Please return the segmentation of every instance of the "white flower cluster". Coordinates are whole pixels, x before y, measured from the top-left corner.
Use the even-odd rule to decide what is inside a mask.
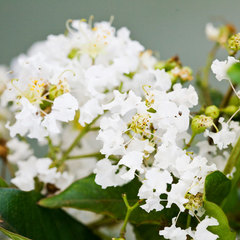
[[[109,112],[100,122],[100,131],[97,139],[103,141],[103,146],[100,152],[107,157],[97,162],[96,172],[96,182],[104,188],[111,186],[117,186],[122,185],[132,180],[137,176],[142,183],[138,195],[140,199],[145,199],[145,204],[140,206],[148,212],[153,210],[160,211],[165,207],[161,203],[167,201],[166,207],[169,208],[175,203],[183,213],[187,208],[192,215],[197,214],[201,216],[203,214],[202,201],[205,176],[218,168],[213,164],[209,164],[206,158],[188,153],[187,151],[182,149],[184,144],[184,140],[188,138],[187,131],[189,127],[190,109],[198,103],[198,97],[193,87],[184,88],[179,84],[175,84],[171,90],[171,80],[169,75],[163,70],[150,70],[153,76],[152,81],[147,82],[143,89],[145,94],[141,97],[136,95],[132,90],[127,93],[121,93],[118,91],[114,91],[114,100],[102,107]],[[174,182],[174,176],[178,181]],[[170,190],[167,189],[171,186]]]
[[[49,36],[47,40],[33,45],[26,55],[21,55],[13,61],[11,68],[12,72],[1,98],[2,107],[9,106],[16,118],[6,124],[12,138],[7,144],[9,150],[8,159],[10,163],[17,165],[18,170],[11,182],[26,192],[39,186],[44,194],[63,190],[75,180],[84,177],[93,172],[96,174],[95,182],[104,188],[123,185],[137,177],[141,183],[138,193],[139,199],[145,200],[142,208],[148,212],[153,210],[160,211],[164,208],[171,208],[173,204],[177,205],[180,212],[188,211],[191,216],[203,216],[204,212],[203,204],[204,182],[207,175],[218,169],[222,170],[225,158],[216,154],[217,149],[222,150],[235,143],[240,133],[240,125],[233,121],[225,122],[223,118],[218,119],[223,128],[216,133],[206,130],[204,136],[212,138],[215,145],[211,145],[206,141],[198,142],[199,154],[187,151],[186,144],[189,140],[190,109],[198,104],[198,96],[193,86],[183,87],[178,78],[187,81],[191,80],[190,70],[176,65],[170,71],[166,70],[156,58],[139,43],[130,39],[129,29],[123,28],[116,31],[109,22],[100,22],[92,26],[81,19],[67,22],[67,35]],[[181,229],[176,226],[177,218],[173,218],[173,225],[162,230],[159,234],[168,239],[181,239],[186,240],[187,236],[197,240],[204,239],[214,239],[218,237],[207,230],[207,226],[218,225],[217,219],[207,217],[194,229]],[[49,155],[44,158],[36,158],[28,143],[18,140],[18,136],[38,139],[40,144],[49,144]],[[212,69],[219,81],[223,79],[229,80],[226,71],[237,60],[230,57],[224,63],[217,60],[213,62]],[[209,25],[206,32],[213,39],[219,34]],[[0,82],[0,93],[4,89]],[[81,143],[73,141],[81,139]],[[223,155],[229,155],[224,150]],[[209,149],[213,155],[209,156]]]
[[[12,62],[10,76],[12,80],[8,82],[6,88],[1,97],[2,106],[6,107],[10,103],[11,109],[15,114],[15,121],[8,122],[6,126],[10,131],[11,138],[18,135],[37,139],[41,144],[45,144],[48,137],[55,146],[61,146],[57,157],[61,159],[62,151],[66,150],[77,134],[86,124],[90,124],[96,117],[104,113],[103,103],[112,98],[113,90],[121,87],[126,90],[130,89],[138,79],[143,77],[148,68],[152,68],[157,61],[149,51],[143,52],[144,47],[136,41],[130,40],[130,31],[126,28],[122,28],[116,31],[109,22],[96,23],[93,27],[80,19],[68,23],[68,35],[49,36],[47,40],[33,45],[26,55],[21,55]],[[21,185],[20,176],[24,179],[24,163],[29,157],[28,145],[15,139],[8,143],[9,153],[9,161],[19,165],[18,178],[11,180],[20,188],[30,190],[34,188],[32,181],[25,181],[29,186]],[[68,161],[65,168],[77,179],[86,176],[94,170],[96,160],[93,156],[92,161],[85,159]],[[97,132],[88,132],[80,145],[75,147],[71,154],[81,154],[99,151],[99,145],[96,140]],[[136,74],[136,79],[131,79],[131,74]],[[55,159],[51,159],[53,166]],[[35,178],[34,174],[30,177]]]

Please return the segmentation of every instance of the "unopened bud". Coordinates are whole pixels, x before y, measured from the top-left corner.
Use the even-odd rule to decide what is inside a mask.
[[[226,107],[227,108],[222,109],[222,113],[223,112],[226,114],[231,116],[232,115],[238,110],[238,107],[234,105],[230,105]]]
[[[219,108],[214,105],[210,105],[212,106],[208,106],[205,110],[205,115],[211,117],[213,119],[215,119],[219,117],[219,112],[220,114]]]
[[[210,117],[203,115],[196,115],[193,119],[191,125],[191,129],[192,127],[193,134],[199,134],[205,131],[205,130],[213,125],[213,119]]]

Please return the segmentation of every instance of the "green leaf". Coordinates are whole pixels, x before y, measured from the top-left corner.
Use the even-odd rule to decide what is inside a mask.
[[[240,63],[236,63],[234,64],[228,69],[227,74],[230,78],[233,83],[238,84],[240,83]]]
[[[5,188],[10,187],[8,185],[2,177],[0,177],[0,187]]]
[[[217,205],[215,203],[204,200],[204,207],[206,211],[206,214],[218,220],[219,225],[215,226],[209,226],[208,229],[213,233],[218,235],[220,237],[217,239],[222,240],[235,240],[236,238],[236,233],[232,232],[229,226],[228,220],[222,209]]]
[[[70,186],[64,191],[58,195],[49,198],[43,199],[38,203],[41,205],[50,208],[55,208],[68,207],[87,210],[97,213],[103,214],[114,218],[120,220],[124,219],[126,212],[126,208],[122,198],[122,194],[126,193],[130,205],[135,204],[139,199],[137,196],[138,190],[140,186],[140,182],[136,180],[132,181],[131,183],[127,184],[122,187],[110,187],[106,189],[102,189],[99,185],[96,184],[94,178],[96,176],[92,175],[88,177],[77,181]],[[176,205],[170,208],[162,210],[161,212],[152,211],[148,214],[146,211],[139,207],[133,211],[130,217],[129,221],[133,223],[139,224],[148,223],[156,224],[164,226],[171,222],[171,219],[178,214],[179,211]]]
[[[142,224],[143,225],[134,226],[134,230],[136,237],[137,240],[162,240],[166,239],[164,237],[159,235],[159,233],[160,227],[158,225]]]
[[[0,226],[0,231],[13,240],[30,240],[30,239],[19,235],[9,231],[1,227]]]
[[[3,228],[13,232],[35,240],[83,240],[87,240],[91,239],[95,240],[99,240],[89,229],[80,223],[75,220],[62,210],[52,210],[43,208],[37,205],[37,203],[42,197],[42,195],[34,191],[28,192],[24,192],[16,189],[6,188],[0,188],[0,216],[2,224],[1,225]]]
[[[222,205],[224,209],[224,210],[228,211],[229,207],[227,205],[231,203],[232,201],[238,201],[238,196],[236,195],[237,187],[237,183],[239,182],[240,176],[240,136],[237,142],[232,150],[229,158],[225,167],[224,172],[225,174],[229,174],[233,170],[234,166],[236,169],[233,174],[233,176],[231,182],[231,191],[228,197],[223,201]],[[234,199],[235,197],[235,200]]]
[[[211,173],[206,177],[205,182],[205,199],[211,202],[213,202],[219,205],[220,205],[225,198],[229,193],[231,189],[231,180],[226,177],[223,173],[219,171],[216,171]]]

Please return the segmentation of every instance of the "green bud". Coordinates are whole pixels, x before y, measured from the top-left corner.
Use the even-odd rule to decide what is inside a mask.
[[[205,110],[205,115],[211,117],[213,119],[214,119],[218,118],[220,113],[219,108],[214,105],[210,105],[212,106],[208,106]]]
[[[77,48],[73,48],[68,55],[68,58],[71,59],[72,59],[78,56],[79,54],[79,49]]]
[[[226,114],[231,116],[232,115],[238,110],[238,107],[234,105],[230,105],[226,107],[227,108],[222,109],[222,113],[223,112]]]
[[[196,115],[192,120],[192,121],[191,125],[192,131],[194,135],[199,134],[205,131],[205,130],[213,125],[213,121],[212,117],[207,116],[203,115]]]

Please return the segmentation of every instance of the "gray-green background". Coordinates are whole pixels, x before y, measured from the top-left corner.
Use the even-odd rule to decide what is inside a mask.
[[[240,28],[239,16],[240,8],[240,0],[150,0],[50,0],[0,0],[0,64],[8,64],[13,57],[25,51],[33,42],[45,39],[48,34],[57,34],[63,32],[65,28],[65,21],[70,18],[87,18],[91,15],[95,15],[95,21],[108,20],[111,15],[116,16],[113,25],[117,27],[126,26],[132,31],[131,37],[141,42],[146,48],[150,48],[159,52],[162,59],[166,59],[175,54],[179,54],[184,64],[192,66],[195,71],[205,63],[206,55],[212,44],[206,40],[204,32],[205,24],[210,21],[226,21],[233,22],[236,26]]]

